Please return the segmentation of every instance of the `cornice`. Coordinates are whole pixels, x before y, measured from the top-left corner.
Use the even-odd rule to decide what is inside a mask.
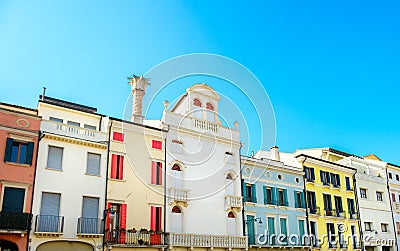
[[[91,147],[105,150],[108,147],[104,144],[102,144],[86,141],[70,138],[68,138],[56,135],[49,134],[45,134],[44,137],[45,138],[51,140],[53,140],[68,143]]]

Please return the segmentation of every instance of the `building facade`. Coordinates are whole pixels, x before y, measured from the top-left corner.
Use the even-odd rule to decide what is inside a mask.
[[[167,109],[169,104],[166,100],[162,122],[168,129],[166,140],[166,189],[167,193],[166,210],[166,230],[169,234],[169,247],[186,249],[195,248],[234,249],[245,249],[247,245],[246,237],[243,236],[242,219],[242,204],[240,174],[240,136],[236,123],[234,129],[223,126],[218,115],[219,96],[210,86],[203,84],[197,84],[188,88],[185,94],[181,96],[171,109]]]
[[[388,163],[386,169],[388,186],[390,197],[392,211],[392,215],[395,228],[394,232],[396,236],[397,250],[400,250],[400,166],[393,164]]]
[[[98,113],[96,108],[81,105],[40,95],[38,106],[38,114],[42,117],[41,126],[41,139],[39,145],[33,209],[34,220],[30,237],[29,250],[98,250],[102,248],[103,230],[103,214],[105,202],[105,195],[107,163],[107,119]]]
[[[37,114],[37,110],[27,108],[3,103],[0,103],[0,157],[2,161],[0,163],[0,199],[1,208],[0,215],[0,250],[18,251],[19,250],[27,250],[32,217],[31,211],[33,198],[36,161],[40,123],[40,118]]]
[[[254,247],[254,249],[265,248],[271,249],[310,250],[311,248],[308,235],[303,175],[302,169],[297,166],[289,166],[280,161],[280,155],[277,147],[273,147],[270,152],[260,151],[252,157],[248,157],[242,156],[242,164],[243,194],[245,203],[244,210],[244,221],[245,233],[248,237],[250,247]]]
[[[359,221],[357,211],[356,197],[354,190],[354,176],[357,170],[350,167],[307,155],[301,154],[294,156],[301,165],[305,173],[305,186],[309,234],[316,237],[313,241],[313,248],[319,248],[322,250],[336,250],[340,249],[355,250],[361,250],[359,235]]]

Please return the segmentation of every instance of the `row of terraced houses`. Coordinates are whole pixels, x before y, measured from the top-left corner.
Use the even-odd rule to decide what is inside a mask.
[[[237,121],[231,127],[222,124],[219,115],[219,94],[206,84],[194,84],[172,105],[165,101],[161,121],[147,120],[142,114],[142,101],[150,79],[135,75],[129,79],[133,99],[131,120],[127,121],[98,113],[96,108],[41,95],[36,110],[0,102],[0,205],[0,250],[72,250],[163,250],[167,248],[181,251],[198,250],[376,250],[390,251],[400,250],[400,166],[383,161],[373,154],[362,157],[329,148],[302,149],[291,153],[283,153],[275,146],[267,151],[261,150],[251,156],[241,155],[241,144]]]

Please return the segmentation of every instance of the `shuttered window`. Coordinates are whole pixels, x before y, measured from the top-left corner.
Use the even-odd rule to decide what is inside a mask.
[[[41,207],[40,214],[46,216],[57,216],[59,215],[60,205],[60,199],[61,195],[60,194],[52,193],[45,193],[45,191],[42,195]]]
[[[113,132],[113,140],[117,141],[124,142],[124,134],[119,132]]]
[[[47,167],[48,168],[59,170],[62,170],[62,164],[63,152],[63,148],[53,146],[49,146],[48,154]]]
[[[87,156],[87,169],[86,173],[88,174],[95,175],[100,175],[100,163],[101,155],[99,154],[92,153],[88,153]]]
[[[153,149],[157,149],[161,150],[162,148],[162,141],[154,140],[152,140],[152,147]]]
[[[124,156],[115,154],[112,154],[111,173],[110,178],[113,179],[117,179],[122,180],[123,178],[123,170]]]
[[[84,196],[83,198],[82,207],[82,217],[85,218],[97,218],[100,216],[98,215],[99,209],[99,198],[92,197],[88,197]]]
[[[4,156],[4,161],[6,162],[10,162],[31,165],[33,156],[34,144],[33,142],[23,142],[17,141],[11,138],[7,138],[6,143],[6,148]]]
[[[151,210],[150,229],[156,231],[160,230],[161,228],[162,212],[162,208],[160,207],[155,206],[151,206]]]
[[[151,184],[160,185],[162,185],[162,163],[160,162],[152,161],[152,168],[151,173],[152,175]]]

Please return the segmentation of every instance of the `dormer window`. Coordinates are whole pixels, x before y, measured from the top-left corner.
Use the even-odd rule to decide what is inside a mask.
[[[215,114],[213,105],[209,103],[207,103],[206,106],[206,118],[208,121],[215,122]]]
[[[201,104],[200,100],[196,99],[194,99],[193,102],[194,108],[194,112],[193,112],[194,117],[202,119],[202,111]]]

